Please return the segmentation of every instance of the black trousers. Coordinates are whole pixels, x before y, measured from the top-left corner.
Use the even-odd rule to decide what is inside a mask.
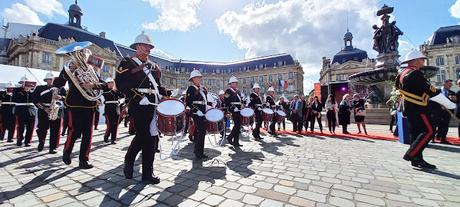
[[[92,142],[94,115],[94,109],[80,108],[68,108],[69,124],[68,126],[69,130],[65,144],[63,155],[65,157],[70,157],[76,140],[77,138],[81,137],[79,160],[80,162],[84,162],[89,161],[89,155],[91,147]]]
[[[65,108],[64,107],[62,118],[62,135],[66,133],[67,133],[68,125],[69,121],[69,117],[68,110]]]
[[[335,132],[336,124],[336,120],[337,122],[335,112],[332,110],[328,110],[326,113],[326,119],[327,117],[329,131],[334,132]]]
[[[254,138],[260,138],[260,129],[262,125],[262,112],[256,110],[255,115],[255,129],[254,127],[253,134]]]
[[[239,112],[232,112],[232,119],[234,123],[234,125],[228,137],[226,138],[229,140],[235,145],[239,144],[239,138],[241,127],[241,116]]]
[[[155,142],[158,140],[158,136],[153,137],[150,133],[149,127],[154,115],[155,107],[153,106],[141,106],[136,104],[132,104],[129,109],[132,119],[132,123],[136,132],[136,133],[126,153],[125,158],[125,164],[133,166],[137,155],[142,150],[142,178],[150,178],[153,173],[153,167]]]
[[[5,131],[8,130],[7,139],[12,141],[16,126],[16,118],[12,111],[12,107],[11,109],[6,109],[6,110],[2,108],[1,114],[2,116],[2,129],[4,130],[2,133],[0,138],[3,138],[4,136]],[[3,105],[2,107],[4,107]]]
[[[424,113],[407,113],[407,119],[409,123],[410,133],[412,143],[404,156],[404,159],[409,160],[419,160],[423,159],[423,150],[425,149],[433,135],[434,135],[431,121],[428,116]]]
[[[449,113],[448,112],[444,110],[440,110],[438,115],[439,117],[437,125],[436,135],[433,137],[441,139],[441,141],[446,141],[450,119],[451,118]]]
[[[204,147],[206,132],[206,126],[205,117],[203,116],[201,117],[197,115],[193,114],[192,117],[193,120],[195,124],[194,137],[194,153],[196,156],[200,156],[203,155],[204,151]]]
[[[321,116],[317,117],[319,116],[311,116],[309,122],[310,120],[310,131],[313,132],[315,127],[315,120],[317,121],[321,132],[322,132],[323,129],[322,124]]]
[[[390,126],[390,131],[393,131],[393,127],[396,121],[396,113],[395,115],[391,115],[390,119],[391,117],[390,121],[390,125],[389,128]]]
[[[278,123],[278,128],[280,131],[281,127],[281,125],[284,131],[286,128],[286,123],[284,119],[282,122]]]
[[[31,116],[27,114],[24,112],[25,113],[20,113],[16,115],[17,121],[17,145],[21,145],[23,140],[24,140],[24,144],[30,144],[31,142],[32,137],[35,125],[35,116]],[[25,130],[25,134],[24,136],[24,132]]]
[[[111,141],[116,141],[117,135],[117,131],[119,123],[119,119],[120,115],[115,112],[107,112],[103,115],[105,115],[106,123],[106,128],[104,136],[104,140],[108,139],[109,135],[111,139]]]
[[[59,144],[60,139],[61,119],[59,116],[58,119],[54,120],[49,120],[48,115],[44,110],[40,109],[39,108],[38,113],[37,135],[40,143],[44,145],[47,134],[49,128],[50,132],[50,137],[49,144],[50,150],[53,150],[57,148]]]
[[[271,122],[269,126],[269,128],[270,132],[275,134],[276,132],[276,119],[275,114],[272,118]]]
[[[97,129],[98,127],[99,120],[100,114],[101,113],[97,110],[95,111],[94,112],[94,129]]]

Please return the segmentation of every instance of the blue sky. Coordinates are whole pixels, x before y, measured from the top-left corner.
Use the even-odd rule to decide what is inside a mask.
[[[128,1],[114,0],[79,0],[79,4],[84,12],[83,25],[96,34],[105,30],[108,38],[128,46],[141,31],[145,30],[151,35],[158,48],[174,57],[191,60],[228,61],[284,52],[292,54],[304,67],[307,86],[315,81],[320,68],[322,56],[331,57],[343,47],[343,36],[346,31],[346,16],[349,15],[349,27],[354,36],[354,46],[368,51],[370,57],[375,57],[376,53],[371,50],[372,24],[379,22],[375,14],[376,9],[385,4],[396,7],[394,14],[398,26],[406,34],[400,39],[408,44],[403,44],[401,50],[408,50],[413,44],[417,46],[421,44],[439,27],[458,24],[460,19],[453,17],[448,8],[455,4],[455,0],[330,0],[270,0],[260,1],[238,0],[132,0]],[[26,23],[39,22],[43,24],[48,22],[67,23],[67,8],[75,1],[69,0],[0,0],[0,16],[8,18],[8,20]],[[148,22],[157,25],[149,28],[144,27]],[[460,7],[458,13],[460,17]]]

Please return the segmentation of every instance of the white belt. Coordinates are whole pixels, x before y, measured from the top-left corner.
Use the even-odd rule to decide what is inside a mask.
[[[155,94],[156,92],[156,90],[155,89],[145,88],[137,88],[136,90],[141,93],[148,94]]]
[[[14,105],[17,103],[11,102],[2,102],[1,105]]]
[[[206,105],[207,103],[204,101],[193,101],[193,105],[194,104]]]
[[[263,104],[255,104],[255,106],[263,106]]]
[[[117,104],[120,102],[116,101],[106,101],[105,104]]]
[[[34,106],[34,104],[32,103],[16,103],[16,106]]]
[[[51,104],[49,103],[40,103],[44,106],[51,106]]]
[[[229,104],[236,105],[241,105],[241,102],[232,102]]]
[[[42,96],[47,93],[51,91],[53,88],[52,88],[45,90],[40,93],[40,96]]]

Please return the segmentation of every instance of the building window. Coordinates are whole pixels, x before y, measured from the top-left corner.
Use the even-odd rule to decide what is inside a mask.
[[[244,77],[242,82],[244,83],[242,84],[246,84],[246,79]]]
[[[43,52],[42,55],[42,63],[49,64],[51,64],[51,54],[46,52]]]
[[[456,74],[457,80],[460,79],[460,68],[457,68],[456,70]]]
[[[272,82],[273,81],[273,77],[270,73],[269,78],[269,82]]]
[[[262,83],[263,83],[264,79],[264,77],[262,76],[259,77],[259,82]]]
[[[181,79],[181,85],[184,86],[185,86],[185,79]]]
[[[251,83],[252,85],[255,81],[255,78],[253,77],[251,77]]]
[[[108,73],[110,69],[107,65],[104,64],[102,70],[102,72]],[[49,64],[49,63],[48,62],[48,64]]]
[[[293,72],[289,72],[288,74],[288,78],[291,80],[292,80],[294,76],[293,77]]]
[[[278,74],[278,80],[282,80],[283,78],[282,74]]]
[[[437,76],[436,77],[436,82],[438,83],[442,83],[445,79],[446,81],[446,71],[444,69],[440,69],[438,72]]]
[[[456,55],[455,58],[455,64],[458,64],[456,65],[460,64],[460,55]]]
[[[443,56],[439,56],[437,57],[436,58],[436,65],[439,66],[444,65],[444,57]]]

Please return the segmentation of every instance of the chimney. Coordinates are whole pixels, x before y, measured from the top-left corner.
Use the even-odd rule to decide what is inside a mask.
[[[99,35],[100,37],[105,38],[106,36],[106,32],[100,32]]]

